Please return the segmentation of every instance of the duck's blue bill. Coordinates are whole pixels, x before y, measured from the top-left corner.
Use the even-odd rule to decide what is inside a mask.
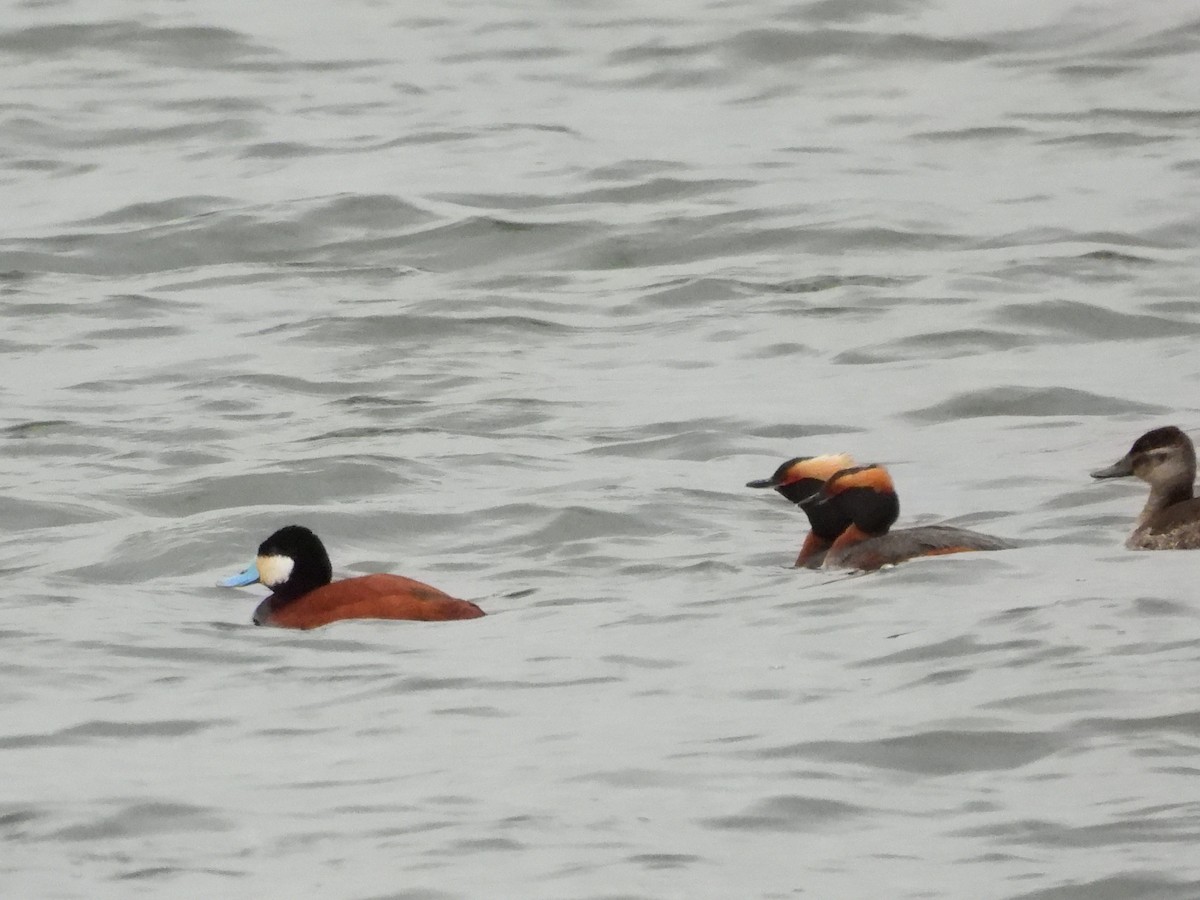
[[[241,572],[237,574],[223,579],[217,583],[221,586],[229,587],[242,586],[252,584],[259,580],[259,574],[256,565],[253,563]]]

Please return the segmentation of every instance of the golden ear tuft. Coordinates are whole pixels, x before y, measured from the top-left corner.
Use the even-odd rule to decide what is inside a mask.
[[[834,474],[826,481],[825,492],[831,496],[853,488],[866,488],[882,493],[895,493],[894,485],[886,468],[878,464],[846,468]]]
[[[807,479],[825,481],[837,472],[848,468],[854,465],[853,459],[847,454],[831,454],[805,458],[797,461],[787,470],[787,483]]]

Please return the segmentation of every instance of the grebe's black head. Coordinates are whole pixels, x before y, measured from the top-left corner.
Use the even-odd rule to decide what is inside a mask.
[[[884,466],[874,464],[849,468],[836,473],[827,480],[822,492],[821,504],[838,504],[858,530],[866,534],[877,535],[886,533],[899,517],[899,500],[889,474]]]
[[[831,454],[818,456],[793,458],[780,465],[770,478],[746,483],[749,488],[773,488],[786,498],[797,504],[804,511],[810,522],[813,533],[827,542],[833,542],[852,522],[840,503],[820,503],[821,489],[827,479],[835,473],[852,465],[854,461],[846,454]]]
[[[818,456],[793,458],[780,465],[770,478],[748,482],[746,486],[752,488],[773,488],[789,500],[802,506],[816,501],[820,488],[828,478],[838,471],[853,465],[853,460],[846,454],[830,454]]]

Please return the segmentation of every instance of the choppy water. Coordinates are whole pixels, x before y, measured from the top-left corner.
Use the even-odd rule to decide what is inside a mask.
[[[111,2],[15,4],[0,31],[0,393],[2,628],[0,632],[0,886],[5,897],[644,898],[1187,898],[1200,897],[1200,610],[1193,553],[1131,554],[1121,544],[1143,499],[1139,486],[1088,483],[1147,427],[1174,422],[1198,434],[1200,17],[1193,3],[802,2],[413,4]],[[1021,551],[926,561],[851,579],[789,569],[805,523],[783,499],[742,488],[789,456],[842,450],[891,465],[909,523],[942,519],[1029,541]],[[310,634],[250,627],[256,592],[215,589],[273,528],[295,520],[315,528],[344,572],[401,571],[482,603],[489,618],[447,625],[347,622]]]

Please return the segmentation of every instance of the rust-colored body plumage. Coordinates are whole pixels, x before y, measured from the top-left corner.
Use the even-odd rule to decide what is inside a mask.
[[[282,601],[273,595],[265,599],[254,612],[254,624],[289,628],[310,629],[346,619],[389,619],[423,621],[441,621],[476,618],[486,614],[476,604],[452,597],[429,585],[406,577],[388,574],[373,574],[337,581],[314,589],[296,598]]]

